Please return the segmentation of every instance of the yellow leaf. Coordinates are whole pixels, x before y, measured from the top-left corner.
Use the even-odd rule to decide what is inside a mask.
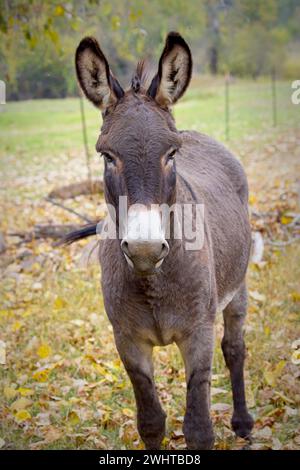
[[[286,225],[292,222],[293,220],[293,218],[288,216],[284,216],[284,214],[281,218],[281,224]]]
[[[249,198],[249,203],[250,205],[254,205],[257,201],[257,200],[256,196],[252,193],[250,193]]]
[[[296,302],[300,302],[300,292],[292,292],[291,295],[293,301]]]
[[[282,360],[276,365],[275,370],[276,376],[279,376],[281,373],[286,364],[286,361],[284,360]]]
[[[33,375],[33,379],[39,382],[46,382],[48,379],[49,369],[43,369],[36,371]]]
[[[19,423],[21,423],[30,419],[31,419],[31,415],[26,409],[22,409],[18,411],[15,416],[15,420]]]
[[[14,398],[17,394],[17,391],[14,389],[10,387],[6,386],[5,388],[4,386],[4,394],[5,398],[9,400],[10,399]]]
[[[264,331],[266,336],[270,336],[271,332],[271,330],[269,326],[265,326]]]
[[[57,16],[63,16],[64,14],[64,10],[62,6],[61,5],[57,5],[54,10],[54,15]]]
[[[19,387],[17,390],[21,395],[22,396],[27,397],[25,396],[29,396],[35,393],[34,392],[34,391],[30,389],[26,388]]]
[[[275,384],[275,378],[273,372],[269,370],[264,370],[264,376],[265,380],[269,386],[273,387]]]
[[[16,412],[27,408],[28,407],[32,405],[32,401],[24,397],[23,397],[14,401],[11,406],[11,410]]]
[[[123,414],[128,417],[133,418],[135,415],[134,411],[128,408],[124,408],[122,411]]]
[[[103,367],[100,365],[96,363],[93,363],[94,368],[96,369],[99,374],[105,376],[107,374],[107,370]]]
[[[38,348],[37,353],[39,356],[39,357],[43,359],[48,357],[52,354],[52,350],[50,346],[46,344],[43,344]]]
[[[28,310],[26,310],[22,313],[22,317],[25,318],[30,317],[28,316],[32,315],[32,311],[31,311],[27,309]]]
[[[75,411],[71,411],[68,415],[68,423],[69,423],[73,426],[77,425],[78,423],[79,425],[80,419],[78,415]]]
[[[13,332],[17,331],[22,327],[22,323],[20,321],[16,321],[12,326],[12,330]]]
[[[286,364],[286,361],[282,360],[276,365],[276,366],[273,370],[269,369],[265,369],[264,372],[264,377],[266,381],[269,386],[274,387],[278,378]]]
[[[54,302],[54,308],[58,310],[63,309],[67,304],[65,300],[59,297],[57,297]]]

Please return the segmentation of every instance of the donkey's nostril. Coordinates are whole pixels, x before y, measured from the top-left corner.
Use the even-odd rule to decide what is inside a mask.
[[[125,240],[122,240],[121,244],[121,248],[124,253],[128,256],[130,256],[129,248],[129,244],[127,240],[123,239]]]
[[[165,240],[162,244],[161,258],[163,258],[167,256],[169,252],[169,246],[167,242]]]
[[[121,250],[122,250],[129,265],[142,272],[151,271],[155,268],[158,268],[162,263],[164,259],[169,253],[169,246],[167,241],[163,239],[156,239],[152,240],[146,239],[132,239],[127,237],[122,240],[121,245]]]

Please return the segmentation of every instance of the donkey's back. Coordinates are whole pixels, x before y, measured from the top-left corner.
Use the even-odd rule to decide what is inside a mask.
[[[194,202],[204,204],[204,218],[207,229],[206,237],[210,237],[214,263],[218,298],[222,308],[227,305],[240,286],[244,279],[248,263],[251,244],[251,232],[248,214],[248,184],[243,168],[237,159],[221,144],[206,135],[193,131],[183,131],[182,135],[183,143],[177,159],[177,170],[181,186],[185,186],[185,190],[180,193],[181,203],[187,202],[185,198],[192,196]]]

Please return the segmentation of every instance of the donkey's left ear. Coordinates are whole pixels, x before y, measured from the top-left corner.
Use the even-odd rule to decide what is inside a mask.
[[[183,95],[189,84],[192,73],[192,57],[189,47],[183,38],[177,32],[170,32],[167,37],[164,49],[159,62],[158,72],[153,79],[148,90],[148,95],[155,99],[160,106],[165,108],[173,104]]]

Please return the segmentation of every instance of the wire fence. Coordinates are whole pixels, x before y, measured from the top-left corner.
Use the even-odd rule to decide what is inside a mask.
[[[201,78],[192,85],[192,89],[181,104],[175,110],[176,121],[180,129],[183,124],[187,128],[200,131],[226,141],[238,138],[257,131],[265,131],[272,128],[281,127],[299,127],[300,121],[300,105],[293,104],[292,99],[293,90],[291,81],[278,80],[274,71],[270,76],[259,80],[241,80],[228,75],[221,79],[207,81]]]

